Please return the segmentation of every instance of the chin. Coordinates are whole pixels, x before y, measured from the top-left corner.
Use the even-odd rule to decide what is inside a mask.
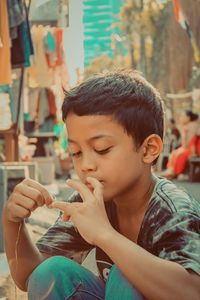
[[[103,198],[104,198],[104,202],[108,202],[113,200],[116,194],[115,193],[111,193],[104,191]]]
[[[108,202],[112,201],[114,199],[111,197],[104,197],[104,201],[105,203]]]

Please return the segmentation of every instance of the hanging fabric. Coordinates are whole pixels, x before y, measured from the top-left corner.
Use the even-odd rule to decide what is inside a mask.
[[[3,0],[4,1],[0,1],[0,85],[10,84],[11,82],[11,67],[10,48],[9,28],[8,18],[7,1]]]
[[[196,40],[191,30],[188,22],[182,10],[179,0],[173,0],[174,7],[174,11],[176,20],[180,25],[186,32],[190,40],[192,48],[193,48],[194,55],[194,59],[195,63],[199,63],[200,61],[200,52],[198,46],[196,42]]]
[[[10,31],[10,38],[13,39],[17,38],[18,33],[17,32],[17,26],[18,26],[25,20],[25,16],[24,11],[23,4],[22,0],[7,0],[8,10],[9,23]]]
[[[33,88],[40,87],[49,87],[52,85],[53,81],[52,70],[49,68],[48,63],[46,57],[44,46],[44,27],[41,25],[37,26],[33,25],[32,29],[31,27],[31,31],[34,47],[34,54],[32,64],[30,68],[28,69],[28,73],[29,87]]]
[[[8,93],[0,93],[0,128],[1,130],[5,130],[10,128],[12,124],[12,119],[10,107],[10,98]]]
[[[17,112],[16,101],[15,103],[13,95],[12,90],[9,85],[1,85],[0,88],[0,97],[2,93],[3,94],[8,94],[9,96],[10,102],[9,100],[9,105],[11,113],[12,118],[10,119],[12,119],[12,123],[15,123],[16,121]]]
[[[30,65],[30,58],[32,54],[33,56],[33,46],[30,31],[27,10],[22,1],[22,0],[17,1],[15,0],[9,0],[10,5],[9,18],[10,27],[12,31],[11,30],[12,34],[14,29],[16,34],[12,36],[11,56],[12,68],[27,67],[31,66]]]

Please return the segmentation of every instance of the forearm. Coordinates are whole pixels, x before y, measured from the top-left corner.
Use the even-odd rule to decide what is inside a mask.
[[[186,300],[192,299],[194,300],[199,299],[199,295],[198,283],[191,280],[191,274],[182,267],[176,263],[161,259],[151,254],[139,246],[117,232],[113,230],[114,231],[104,235],[97,243],[100,248],[108,254],[108,255],[119,268],[128,280],[144,295],[146,299],[151,300],[179,299]]]
[[[4,231],[4,239],[5,249],[10,269],[12,277],[20,289],[26,290],[26,281],[28,277],[34,269],[43,259],[40,253],[36,247],[32,242],[29,236],[28,231],[24,222],[20,223],[10,222],[4,217],[3,219]]]

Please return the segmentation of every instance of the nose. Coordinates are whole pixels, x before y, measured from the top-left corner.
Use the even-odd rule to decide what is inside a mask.
[[[81,170],[82,172],[95,171],[97,170],[97,166],[95,158],[90,154],[85,154],[84,156],[83,154],[81,165]]]

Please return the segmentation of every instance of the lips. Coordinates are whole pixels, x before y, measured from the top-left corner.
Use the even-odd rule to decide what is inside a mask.
[[[84,179],[83,183],[90,188],[91,187],[93,186],[85,180]],[[104,181],[102,180],[100,180],[94,177],[96,179],[103,185],[104,185]]]
[[[85,183],[86,187],[87,186],[92,192],[94,188],[93,187],[90,183]]]

